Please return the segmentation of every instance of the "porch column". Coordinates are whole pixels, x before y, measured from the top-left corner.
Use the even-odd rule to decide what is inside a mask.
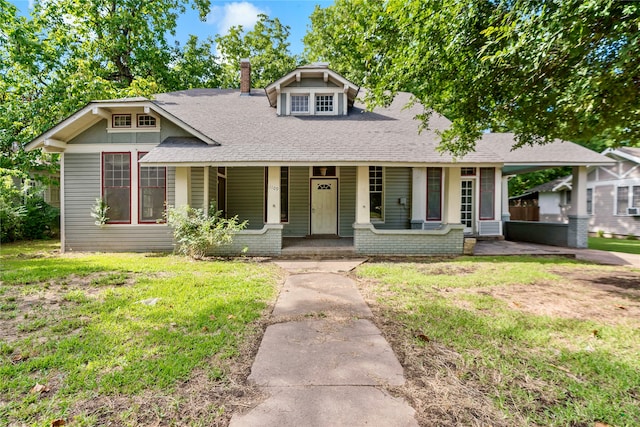
[[[190,167],[175,167],[175,207],[186,206],[191,206],[191,196],[190,173]]]
[[[461,171],[460,167],[449,167],[444,169],[445,173],[444,198],[444,209],[445,209],[443,217],[445,223],[450,224],[461,224]]]
[[[281,170],[280,166],[269,166],[268,169],[267,198],[267,224],[280,224],[281,211],[280,200],[280,184]]]
[[[426,203],[427,183],[427,173],[426,168],[420,168],[414,167],[412,170],[412,201],[411,210],[412,214],[411,219],[411,229],[422,229],[423,225],[426,220]]]
[[[587,169],[584,165],[578,167],[573,167],[572,196],[572,203],[570,211],[568,228],[567,233],[567,243],[569,247],[580,248],[588,248],[588,226],[589,216],[587,213],[586,192],[587,174]]]
[[[501,219],[503,223],[510,220],[509,201],[509,197],[508,186],[509,176],[502,176],[501,181],[502,192],[501,193],[502,200],[501,205]]]
[[[370,223],[370,209],[369,186],[369,166],[357,166],[356,183],[357,187],[356,192],[356,224],[366,224]]]

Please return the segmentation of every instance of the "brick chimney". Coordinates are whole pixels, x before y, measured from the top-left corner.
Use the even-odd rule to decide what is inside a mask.
[[[250,62],[248,58],[243,58],[240,62],[240,84],[241,96],[250,96],[251,88],[251,69]]]

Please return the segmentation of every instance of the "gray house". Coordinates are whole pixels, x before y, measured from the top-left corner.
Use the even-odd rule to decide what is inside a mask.
[[[352,239],[356,254],[461,254],[465,235],[503,236],[508,218],[507,175],[559,166],[574,166],[574,188],[586,188],[587,166],[608,165],[610,159],[569,142],[556,141],[543,147],[526,147],[512,151],[512,134],[486,133],[473,152],[460,159],[437,152],[438,133],[451,125],[445,117],[433,113],[428,129],[419,134],[415,115],[424,112],[419,104],[405,110],[410,94],[399,94],[391,106],[368,111],[357,101],[358,87],[321,63],[298,68],[262,90],[250,89],[250,63],[241,63],[241,90],[201,89],[159,94],[152,99],[137,98],[92,102],[28,144],[27,148],[61,153],[62,250],[135,251],[172,250],[172,230],[160,222],[165,202],[172,206],[188,205],[206,210],[212,201],[228,215],[248,220],[248,228],[236,235],[233,246],[221,248],[219,253],[234,254],[246,246],[253,255],[278,255],[288,238],[315,237]],[[575,199],[564,234],[568,245],[586,247],[587,203],[586,196]],[[104,198],[110,207],[108,225],[96,228],[89,212],[98,197]]]

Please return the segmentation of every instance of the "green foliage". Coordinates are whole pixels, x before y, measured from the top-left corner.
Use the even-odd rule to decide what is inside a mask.
[[[102,227],[108,222],[109,218],[107,214],[110,209],[105,200],[101,198],[96,198],[95,203],[92,207],[90,214],[93,219],[94,217],[94,224],[97,226]]]
[[[218,51],[223,61],[222,66],[222,87],[238,88],[240,84],[238,69],[241,59],[249,58],[251,62],[251,69],[252,87],[263,88],[292,70],[298,65],[299,59],[289,53],[289,44],[287,40],[290,33],[290,28],[282,24],[277,18],[272,19],[261,13],[259,19],[252,30],[246,32],[241,25],[232,27],[226,35],[216,37]]]
[[[189,206],[182,206],[178,208],[168,207],[165,216],[168,225],[173,228],[174,239],[177,243],[178,252],[196,259],[202,259],[210,248],[232,243],[233,234],[245,228],[248,221],[239,222],[237,216],[228,219],[222,218],[222,211],[215,211],[215,203],[212,204],[208,214],[201,209],[195,209]]]
[[[636,144],[640,137],[640,62],[628,59],[640,57],[640,4],[636,2],[567,0],[562,2],[512,1],[396,0],[374,2],[363,0],[339,0],[325,9],[316,8],[311,17],[311,29],[305,37],[305,52],[309,60],[327,60],[339,72],[370,89],[366,97],[370,106],[387,104],[397,91],[410,91],[427,109],[441,112],[453,121],[452,129],[442,133],[441,149],[462,155],[474,149],[475,143],[486,129],[515,132],[517,146],[548,142],[556,138],[622,144]],[[421,117],[426,123],[429,113]]]
[[[16,170],[0,168],[0,242],[9,242],[24,239],[40,239],[54,236],[59,226],[59,210],[47,204],[39,194],[38,188],[31,190],[26,186],[21,186],[22,182],[28,180],[27,175]]]

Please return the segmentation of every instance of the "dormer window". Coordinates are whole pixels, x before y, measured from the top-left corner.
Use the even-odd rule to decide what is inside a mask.
[[[147,128],[152,127],[156,127],[156,118],[150,115],[147,114],[137,115],[137,126],[140,127],[145,127]]]
[[[113,128],[131,128],[131,114],[115,114],[112,116],[113,122]]]
[[[315,109],[316,113],[330,113],[334,111],[333,95],[317,95],[315,101]]]
[[[291,95],[291,113],[296,114],[305,113],[309,113],[309,95]]]

